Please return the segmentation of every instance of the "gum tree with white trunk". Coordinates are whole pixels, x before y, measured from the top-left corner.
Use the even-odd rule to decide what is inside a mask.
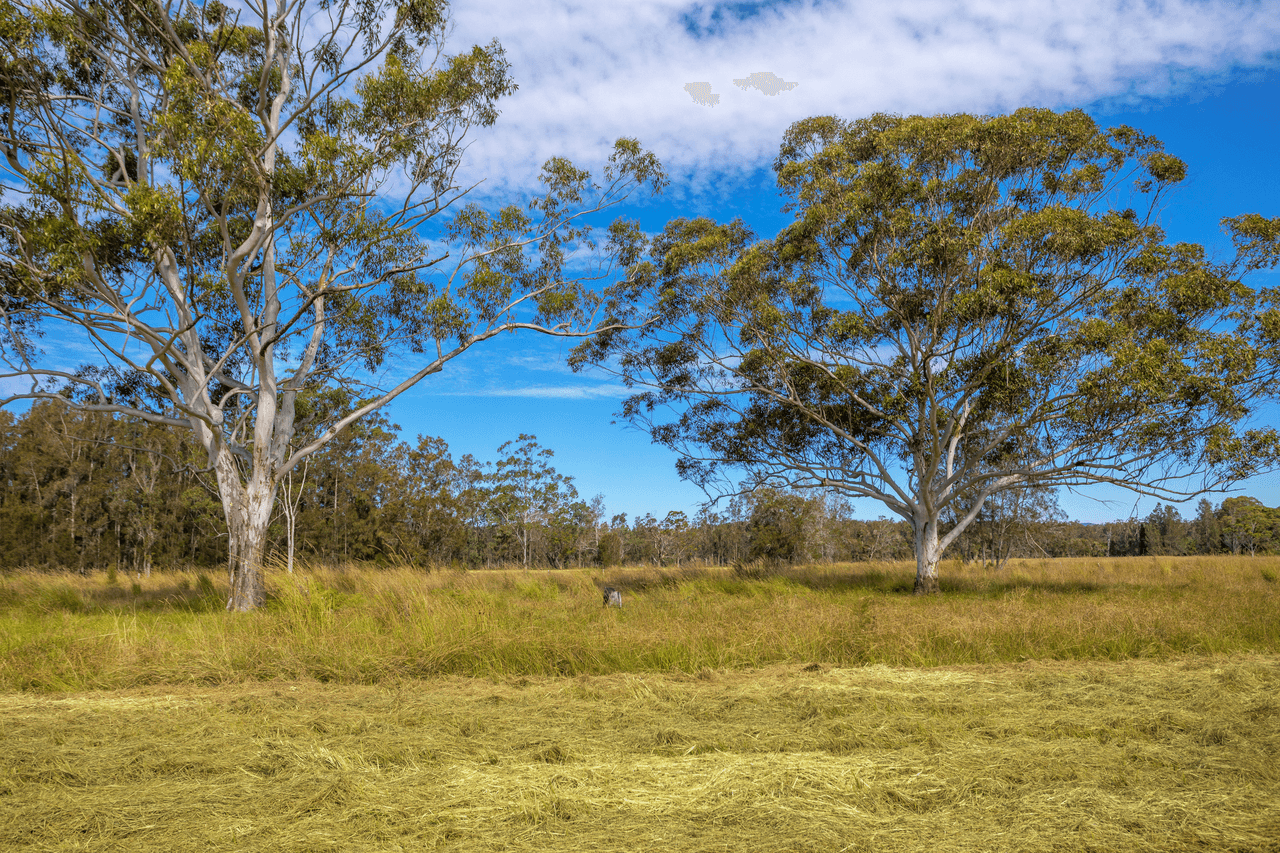
[[[262,550],[279,485],[301,462],[358,419],[378,409],[474,346],[506,331],[585,336],[601,325],[596,315],[609,300],[607,259],[582,276],[567,274],[575,249],[591,243],[584,217],[618,203],[642,185],[661,186],[661,167],[633,140],[619,140],[600,184],[565,160],[553,159],[542,169],[543,194],[525,206],[490,212],[465,203],[456,177],[468,132],[496,121],[499,100],[516,89],[500,45],[475,46],[451,56],[444,51],[448,6],[440,0],[248,0],[223,4],[214,0],[0,0],[0,145],[4,154],[0,211],[0,350],[8,364],[5,401],[46,398],[194,431],[213,471],[230,535],[230,610],[252,610],[264,600]],[[352,404],[295,442],[297,395],[337,385],[360,390]],[[623,251],[637,233],[622,224],[610,229],[610,247]],[[63,347],[84,353],[85,369],[69,366]],[[602,314],[619,321],[623,307]]]
[[[632,274],[657,317],[650,325],[583,343],[573,361],[616,371],[637,390],[621,413],[681,455],[680,472],[713,494],[764,486],[826,489],[881,502],[914,528],[917,593],[938,592],[938,560],[992,496],[1011,490],[1111,485],[1178,501],[1274,466],[1280,458],[1276,429],[1249,425],[1272,387],[1280,319],[1273,294],[1253,289],[1245,280],[1250,272],[1275,263],[1280,222],[1251,214],[1223,221],[1238,250],[1232,261],[1215,262],[1200,245],[1167,242],[1157,216],[1187,169],[1156,140],[1130,128],[1101,129],[1084,113],[1025,109],[1006,116],[811,118],[789,128],[774,166],[793,221],[772,239],[760,240],[742,223],[676,218],[632,264]]]

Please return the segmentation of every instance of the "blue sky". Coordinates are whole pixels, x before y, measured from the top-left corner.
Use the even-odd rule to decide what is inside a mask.
[[[634,136],[659,154],[674,181],[662,199],[620,211],[654,232],[675,215],[741,216],[762,235],[784,225],[768,166],[789,123],[819,113],[854,118],[871,113],[1005,112],[1021,106],[1085,109],[1104,125],[1127,123],[1155,135],[1190,165],[1190,177],[1161,217],[1171,238],[1203,242],[1226,253],[1218,219],[1246,212],[1280,216],[1280,17],[1270,3],[1178,0],[1068,3],[1032,0],[692,4],[677,2],[592,3],[461,1],[454,5],[453,49],[497,37],[506,48],[520,90],[505,103],[497,127],[476,137],[466,162],[486,201],[514,200],[531,191],[538,164],[553,154],[568,156],[581,166],[598,167],[616,136]],[[388,412],[409,439],[419,433],[444,437],[453,452],[492,460],[498,445],[524,431],[555,452],[557,470],[573,476],[583,497],[603,494],[609,513],[664,515],[671,508],[692,513],[705,496],[674,473],[675,456],[613,419],[625,392],[608,376],[574,376],[563,366],[568,342],[510,335],[459,359],[393,404]],[[1136,498],[1123,491],[1062,495],[1062,505],[1072,518],[1096,522],[1130,515]],[[733,83],[765,70],[796,86],[772,96]],[[1280,503],[1280,476],[1268,475],[1245,484],[1244,491],[1273,506]],[[885,514],[884,508],[866,501],[858,507],[866,518]],[[1135,511],[1144,516],[1155,502],[1142,498]]]

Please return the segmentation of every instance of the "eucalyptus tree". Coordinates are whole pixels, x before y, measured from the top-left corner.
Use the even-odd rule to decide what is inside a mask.
[[[462,467],[454,462],[444,440],[419,435],[415,447],[402,443],[396,449],[400,491],[383,510],[395,517],[392,533],[396,540],[392,544],[396,558],[412,562],[440,566],[463,560],[467,557],[468,530],[465,505],[470,484]]]
[[[1224,485],[1276,464],[1280,454],[1276,429],[1248,427],[1261,402],[1271,395],[1280,318],[1273,295],[1256,291],[1242,280],[1251,271],[1276,263],[1280,222],[1252,214],[1223,221],[1238,249],[1234,260],[1217,262],[1200,245],[1168,242],[1157,216],[1187,168],[1152,138],[1126,126],[1103,131],[1085,113],[1024,109],[1005,116],[810,118],[790,126],[774,166],[792,221],[773,238],[759,241],[744,223],[679,218],[670,222],[646,255],[630,258],[638,292],[660,312],[651,325],[583,343],[573,360],[618,369],[639,392],[624,404],[623,415],[650,430],[655,440],[681,453],[680,472],[710,490],[730,490],[745,471],[747,485],[829,489],[882,502],[914,529],[917,593],[938,591],[938,559],[993,495],[1021,487],[1053,488],[1108,484],[1175,501]]]
[[[793,563],[806,559],[809,555],[808,532],[814,517],[822,513],[824,508],[807,499],[804,495],[784,492],[769,488],[755,490],[751,497],[751,511],[747,523],[750,558],[763,560],[770,564]]]
[[[1208,499],[1202,498],[1197,503],[1197,514],[1195,519],[1192,523],[1192,533],[1196,554],[1216,554],[1221,553],[1223,547],[1221,522],[1212,504]]]
[[[534,558],[538,539],[571,523],[577,507],[581,505],[572,477],[558,473],[550,462],[555,451],[540,446],[534,435],[520,434],[515,440],[503,443],[498,449],[499,458],[485,474],[485,511],[490,520],[519,544],[522,566],[529,567]],[[548,554],[548,559],[558,564],[563,561],[558,554]]]
[[[1233,554],[1238,554],[1243,549],[1255,556],[1259,549],[1270,550],[1280,539],[1280,509],[1268,508],[1255,498],[1247,496],[1236,496],[1224,500],[1219,510],[1223,538]]]
[[[253,609],[262,599],[262,557],[268,522],[281,479],[342,431],[474,346],[507,330],[586,335],[596,327],[610,255],[580,276],[573,252],[592,241],[584,217],[618,203],[642,185],[661,187],[659,163],[633,140],[619,140],[599,182],[563,159],[550,159],[541,173],[542,196],[492,213],[466,202],[457,177],[468,134],[497,120],[499,100],[516,89],[498,42],[446,54],[447,5],[440,0],[0,0],[0,140],[6,164],[0,183],[0,349],[9,365],[4,387],[30,380],[2,401],[60,396],[59,387],[80,386],[63,399],[87,409],[114,412],[193,431],[213,471],[230,535],[230,609]],[[298,393],[335,384],[361,390],[357,400],[302,443],[293,442]],[[635,228],[610,228],[610,246],[622,250],[635,240]],[[66,353],[87,351],[92,370],[77,370]]]

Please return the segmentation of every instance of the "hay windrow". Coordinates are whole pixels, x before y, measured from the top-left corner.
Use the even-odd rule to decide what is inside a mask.
[[[0,848],[43,850],[671,850],[1124,850],[1128,851],[1273,850],[1280,830],[1280,657],[1263,655],[1175,661],[1061,662],[919,670],[885,667],[806,669],[797,666],[673,675],[430,679],[390,687],[278,682],[206,687],[159,687],[71,695],[1,694]]]

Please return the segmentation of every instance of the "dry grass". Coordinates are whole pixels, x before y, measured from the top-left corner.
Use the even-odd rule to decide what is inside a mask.
[[[52,851],[666,850],[677,851],[1280,851],[1280,558],[1150,558],[1125,560],[1020,562],[1000,574],[949,564],[942,597],[912,599],[910,566],[809,567],[745,578],[727,570],[473,573],[332,569],[272,577],[273,600],[261,613],[226,614],[219,584],[179,571],[137,581],[21,573],[0,577],[0,760],[0,849]],[[605,582],[624,590],[625,609],[603,609],[596,587]]]
[[[164,573],[142,581],[21,573],[0,577],[0,690],[112,689],[150,684],[218,684],[280,678],[368,684],[447,675],[492,676],[680,672],[814,662],[844,666],[876,664],[923,666],[1014,662],[1031,659],[1099,660],[1280,652],[1280,557],[1023,561],[1000,573],[952,565],[944,567],[944,595],[923,600],[908,596],[913,571],[903,564],[798,568],[763,578],[739,578],[728,570],[568,572],[426,572],[414,570],[330,570],[272,576],[273,601],[259,614],[226,614],[219,585],[188,573]],[[624,590],[624,609],[602,609],[597,585],[605,581]]]
[[[674,675],[430,679],[383,686],[324,685],[313,681],[138,689],[72,695],[0,694],[0,848],[17,850],[244,851],[400,850],[617,851],[1273,851],[1280,848],[1280,657],[1273,655],[1178,661],[1046,662],[937,669],[787,667]]]

